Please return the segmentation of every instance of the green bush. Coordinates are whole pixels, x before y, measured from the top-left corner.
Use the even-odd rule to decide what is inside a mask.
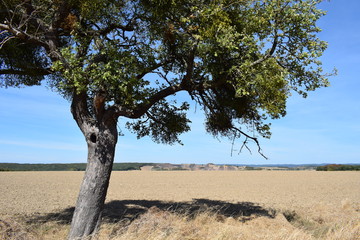
[[[330,164],[328,165],[320,166],[315,169],[318,171],[360,171],[360,165],[354,165],[336,164]]]

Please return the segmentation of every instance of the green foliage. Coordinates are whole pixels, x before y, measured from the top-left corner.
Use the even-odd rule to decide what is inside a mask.
[[[207,83],[215,83],[216,87],[205,93],[199,92],[207,116],[206,129],[214,135],[233,136],[234,120],[239,119],[241,124],[248,125],[265,137],[270,137],[269,125],[263,122],[269,117],[278,118],[285,115],[286,100],[292,89],[306,96],[306,91],[313,90],[318,87],[328,85],[327,79],[321,74],[322,70],[315,67],[322,64],[317,60],[326,48],[326,43],[318,39],[315,34],[321,30],[314,24],[324,13],[314,7],[320,1],[271,1],[243,1],[235,3],[230,1],[214,1],[205,3],[201,1],[144,1],[146,12],[152,14],[149,18],[157,19],[151,23],[152,34],[159,36],[158,40],[163,42],[168,52],[173,55],[181,72],[184,61],[184,51],[176,46],[181,46],[189,51],[196,45],[197,71],[198,75],[194,77],[195,81],[199,79]],[[167,39],[162,40],[162,32],[165,25],[170,26],[175,39],[171,42]],[[275,49],[271,57],[266,57],[272,50],[273,45]]]
[[[127,123],[127,127],[135,133],[136,133],[139,138],[150,135],[155,142],[162,143],[170,143],[177,142],[181,144],[181,142],[178,137],[181,133],[191,130],[187,123],[191,122],[186,118],[186,114],[182,111],[188,110],[189,106],[187,103],[183,103],[180,107],[171,106],[168,102],[161,100],[151,109],[147,115],[145,120],[139,120],[131,123]]]
[[[268,120],[285,116],[287,99],[293,90],[306,97],[306,92],[328,85],[327,75],[322,72],[320,58],[327,44],[316,36],[320,30],[315,23],[325,13],[316,7],[320,0],[244,0],[240,1],[220,0],[213,1],[193,0],[166,1],[158,0],[117,1],[91,0],[51,0],[26,2],[5,0],[0,6],[7,13],[0,17],[3,33],[0,40],[4,43],[0,50],[0,67],[12,71],[1,71],[1,85],[8,86],[35,85],[46,79],[49,85],[69,99],[73,99],[74,95],[84,93],[87,110],[93,122],[99,121],[96,99],[100,92],[105,102],[104,109],[112,114],[112,118],[124,117],[140,120],[126,124],[140,137],[151,136],[154,141],[164,143],[180,142],[178,135],[189,130],[189,121],[186,116],[187,103],[180,105],[168,101],[166,97],[185,90],[204,110],[206,117],[206,130],[211,134],[234,138],[245,134],[241,126],[264,137],[270,137],[270,125]]]
[[[328,164],[330,165],[320,166],[315,169],[318,171],[360,171],[360,165],[351,165],[345,164],[347,165],[339,164]]]
[[[1,49],[0,54],[0,69],[6,68],[6,66],[11,66],[11,70],[26,70],[28,74],[24,75],[16,75],[10,74],[4,75],[4,80],[0,82],[0,87],[4,87],[15,86],[13,87],[26,86],[39,85],[44,78],[44,76],[37,74],[38,68],[46,68],[50,66],[50,64],[46,56],[42,55],[40,47],[23,44],[19,41],[15,40],[4,45]],[[0,34],[0,41],[3,41],[7,37],[6,34]]]

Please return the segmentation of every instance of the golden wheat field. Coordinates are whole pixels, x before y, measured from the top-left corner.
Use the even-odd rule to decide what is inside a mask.
[[[128,172],[113,172],[103,216],[103,224],[99,234],[99,239],[282,239],[337,239],[360,240],[360,172],[275,171],[166,171],[160,172],[152,171],[130,171]],[[0,239],[65,239],[82,177],[83,172],[0,172]]]

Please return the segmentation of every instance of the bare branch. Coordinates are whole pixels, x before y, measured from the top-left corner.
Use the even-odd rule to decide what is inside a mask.
[[[16,38],[13,36],[7,36],[1,41],[0,45],[0,49],[3,47],[6,42],[10,40]],[[4,31],[0,33],[3,34],[4,32],[8,32],[7,31]]]
[[[252,151],[251,150],[247,145],[248,141],[247,140],[249,139],[246,138],[241,147],[238,154],[240,154],[241,153],[243,148],[245,147],[249,152],[252,156]]]
[[[243,143],[242,148],[241,146],[240,152],[242,151],[243,147],[246,147],[251,154],[251,151],[247,145],[248,139],[250,139],[256,143],[258,148],[258,153],[263,157],[266,159],[268,159],[269,158],[265,156],[262,152],[262,150],[259,142],[257,138],[253,137],[252,137],[241,130],[235,127],[233,127],[231,128],[242,135],[244,135],[246,138]]]
[[[169,80],[167,76],[168,74],[168,72],[162,73],[164,72],[158,71],[153,71],[153,73],[155,73],[159,76],[164,80],[165,80],[165,81],[170,87],[172,84],[170,80]]]
[[[32,43],[36,45],[46,47],[44,48],[49,49],[49,45],[45,42],[21,30],[14,27],[9,24],[4,24],[0,23],[0,29],[3,30],[7,31],[12,34],[14,38],[18,38],[23,41],[26,42]]]

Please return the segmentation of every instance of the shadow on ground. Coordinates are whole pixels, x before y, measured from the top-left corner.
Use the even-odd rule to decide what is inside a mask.
[[[273,210],[265,209],[260,206],[250,202],[229,203],[229,202],[205,199],[194,199],[193,201],[185,202],[172,202],[153,200],[119,200],[106,203],[103,214],[103,223],[115,223],[120,221],[130,223],[153,207],[155,207],[163,211],[168,211],[173,213],[186,215],[191,218],[201,213],[206,212],[214,213],[221,219],[229,217],[232,217],[240,221],[245,222],[258,217],[263,216],[271,218],[275,218],[276,212]],[[62,224],[70,224],[74,210],[74,206],[57,212],[37,215],[28,219],[28,223],[37,223],[53,221]]]

